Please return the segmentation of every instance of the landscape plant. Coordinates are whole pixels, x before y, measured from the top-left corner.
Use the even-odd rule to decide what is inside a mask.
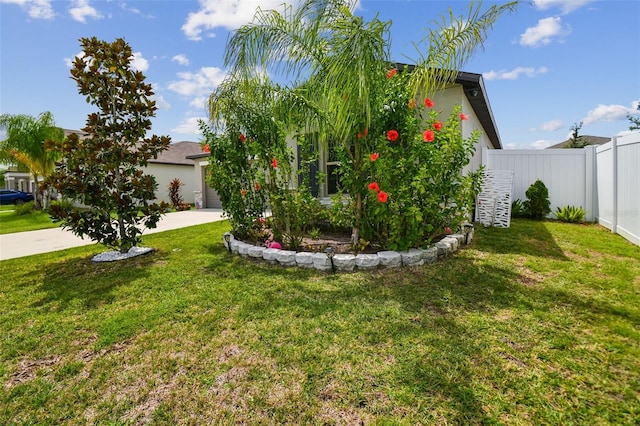
[[[580,223],[584,222],[586,214],[585,210],[579,206],[572,206],[570,205],[568,206],[557,207],[555,214],[558,220],[569,223]]]
[[[0,129],[5,130],[7,138],[0,142],[0,163],[16,164],[27,169],[31,175],[34,183],[34,204],[36,209],[47,208],[50,195],[48,191],[43,191],[40,184],[40,179],[48,177],[54,169],[56,160],[59,159],[59,153],[45,149],[46,140],[61,142],[64,138],[64,131],[56,126],[53,115],[48,111],[41,114],[36,118],[30,115],[22,114],[15,115],[9,114],[0,114]]]
[[[551,212],[549,196],[547,186],[540,180],[536,180],[525,192],[527,198],[524,202],[524,208],[530,218],[537,220],[542,220]]]
[[[168,187],[168,195],[172,205],[177,211],[189,210],[192,206],[188,203],[184,203],[181,193],[181,188],[185,184],[178,178],[174,178],[169,182]]]
[[[73,133],[62,142],[50,142],[47,147],[61,156],[55,170],[47,180],[48,185],[74,204],[52,205],[50,211],[52,217],[63,221],[63,226],[79,236],[85,236],[125,253],[140,243],[141,227],[154,228],[169,206],[165,202],[155,203],[157,184],[154,177],[142,171],[148,160],[155,158],[170,145],[170,137],[146,136],[151,127],[151,119],[157,110],[151,85],[145,82],[145,75],[132,67],[133,50],[122,38],[110,43],[93,38],[80,38],[83,54],[75,58],[71,72],[72,79],[77,83],[79,93],[86,97],[88,103],[96,106],[99,110],[88,115],[86,126],[83,130],[89,136],[82,138]]]
[[[249,212],[246,221],[262,213],[267,199],[272,209],[274,223],[286,224],[279,214],[291,211],[278,204],[292,196],[307,197],[306,189],[300,188],[293,196],[284,182],[302,179],[305,173],[294,177],[288,168],[280,175],[281,185],[273,176],[269,161],[275,157],[281,165],[292,160],[294,152],[275,154],[276,148],[282,151],[286,146],[285,134],[293,135],[294,143],[300,143],[304,134],[317,134],[318,149],[333,150],[339,161],[339,190],[345,193],[348,207],[340,210],[352,213],[351,228],[353,246],[359,245],[361,237],[381,247],[401,249],[425,244],[451,226],[456,227],[470,211],[473,177],[462,178],[460,174],[473,152],[472,146],[479,136],[476,132],[466,139],[462,139],[460,122],[468,117],[460,108],[440,115],[428,97],[455,81],[459,70],[484,40],[488,31],[501,14],[514,10],[518,1],[491,7],[482,14],[480,5],[471,5],[468,16],[463,19],[452,14],[437,25],[421,42],[427,43],[427,52],[421,52],[411,72],[390,61],[390,23],[375,18],[368,23],[353,13],[355,2],[334,0],[320,2],[307,0],[295,8],[286,5],[282,11],[258,9],[253,23],[240,27],[230,39],[225,52],[225,64],[231,71],[226,80],[210,97],[210,118],[215,124],[205,139],[210,148],[222,138],[243,148],[237,164],[234,174],[241,177],[234,185],[247,191],[242,198],[221,197],[224,209]],[[246,178],[259,176],[268,187],[262,198],[248,197]],[[290,86],[283,87],[269,83],[265,75],[256,80],[256,70],[268,70],[278,75],[295,79]],[[221,181],[222,174],[211,167],[211,184],[233,188],[232,174],[226,173],[227,184]],[[230,161],[229,149],[212,149],[210,158],[218,165]],[[233,231],[242,234],[248,225],[231,215]],[[253,106],[268,92],[267,110]],[[244,147],[260,142],[260,150],[247,152]],[[260,120],[253,120],[254,110],[259,111]],[[297,218],[306,219],[307,215],[298,211]],[[238,142],[241,133],[247,141]]]

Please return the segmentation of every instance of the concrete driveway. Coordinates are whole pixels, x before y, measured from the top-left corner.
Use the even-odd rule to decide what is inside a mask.
[[[76,236],[70,231],[59,228],[51,228],[42,230],[24,232],[0,235],[0,260],[4,260],[65,249],[79,246],[95,244],[91,239],[82,239]],[[145,230],[143,235],[165,231],[222,220],[222,209],[199,209],[166,214],[159,222],[157,228]]]

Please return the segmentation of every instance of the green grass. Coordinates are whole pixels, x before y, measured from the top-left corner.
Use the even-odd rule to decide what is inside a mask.
[[[31,213],[23,215],[19,215],[12,211],[15,206],[1,206],[4,208],[0,210],[0,234],[5,234],[51,228],[60,226],[60,223],[54,223],[46,212],[40,211],[34,211]],[[4,207],[11,207],[9,209]]]
[[[446,260],[427,267],[332,275],[307,270],[279,268],[228,255],[220,243],[227,224],[223,222],[145,236],[145,245],[158,249],[154,254],[114,264],[93,264],[89,259],[103,249],[92,246],[1,262],[0,323],[0,424],[358,424],[406,425],[425,424],[636,424],[640,414],[640,248],[598,226],[514,220],[510,229],[478,229],[473,243]]]

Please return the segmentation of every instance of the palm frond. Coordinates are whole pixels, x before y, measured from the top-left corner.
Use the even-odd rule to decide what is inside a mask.
[[[503,5],[494,5],[481,14],[482,3],[471,3],[466,18],[455,16],[450,8],[448,18],[443,16],[441,20],[435,23],[436,29],[430,30],[428,36],[421,40],[417,47],[419,58],[416,62],[416,67],[412,73],[411,88],[414,94],[420,92],[427,96],[445,87],[455,80],[458,73],[473,56],[479,47],[483,47],[489,31],[500,16],[506,13],[514,12],[521,1],[517,0]],[[426,54],[421,51],[418,46],[424,43],[428,43],[428,48]]]

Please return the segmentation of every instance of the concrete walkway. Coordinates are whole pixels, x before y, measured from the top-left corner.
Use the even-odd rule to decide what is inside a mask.
[[[59,228],[50,228],[41,230],[15,233],[0,235],[0,260],[4,260],[60,250],[79,246],[95,244],[91,239],[82,239],[76,236],[70,231]],[[160,221],[155,229],[144,230],[143,235],[160,232],[222,220],[222,211],[218,209],[199,209],[166,214]]]

